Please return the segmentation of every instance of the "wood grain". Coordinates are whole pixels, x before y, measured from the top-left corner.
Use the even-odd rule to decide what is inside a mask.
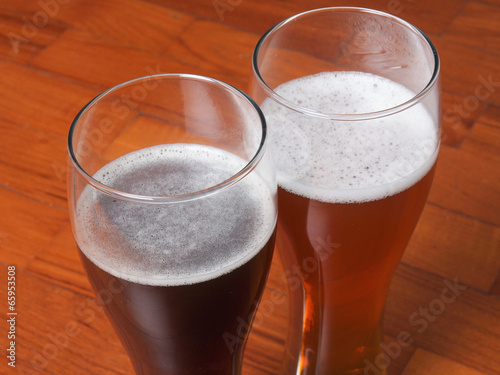
[[[436,375],[445,374],[468,375],[480,375],[484,373],[445,358],[424,350],[423,349],[419,349],[412,358],[412,360],[405,369],[402,375]]]
[[[160,72],[195,73],[217,78],[247,91],[251,72],[251,55],[258,38],[274,24],[298,12],[332,5],[363,6],[385,11],[404,18],[426,32],[440,53],[443,96],[442,144],[434,183],[421,219],[392,282],[385,315],[385,344],[396,349],[398,334],[407,331],[413,341],[390,360],[388,375],[454,374],[465,375],[500,375],[500,122],[500,3],[496,0],[364,0],[360,1],[292,0],[108,0],[3,0],[0,5],[0,233],[0,374],[61,375],[80,374],[133,375],[131,364],[103,311],[103,303],[91,289],[77,254],[69,220],[66,193],[66,136],[71,122],[82,106],[101,91],[129,79]],[[277,375],[286,338],[288,313],[287,287],[280,259],[276,255],[246,352],[244,375]],[[7,366],[7,291],[5,285],[8,265],[15,265],[18,320],[16,335],[16,369]],[[106,149],[109,155],[123,151],[132,139],[141,133],[142,116],[138,116],[117,143]]]

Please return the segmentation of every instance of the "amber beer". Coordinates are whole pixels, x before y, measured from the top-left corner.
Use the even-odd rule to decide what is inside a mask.
[[[277,244],[284,261],[285,279],[291,290],[291,332],[287,359],[283,373],[315,369],[317,374],[339,375],[354,374],[384,375],[387,362],[383,359],[381,324],[384,306],[392,276],[419,218],[428,194],[433,176],[437,150],[436,126],[422,104],[396,115],[376,120],[342,122],[305,117],[267,98],[262,107],[269,124],[271,139],[279,171],[278,179],[279,227]],[[343,72],[309,76],[286,83],[273,90],[279,95],[303,107],[334,113],[367,113],[379,108],[388,108],[414,95],[405,88],[384,78],[365,73]],[[294,293],[299,279],[305,295]]]
[[[245,337],[264,287],[273,252],[275,227],[275,212],[271,188],[254,172],[232,186],[199,199],[166,205],[133,203],[121,200],[86,187],[78,201],[76,221],[78,246],[82,260],[96,294],[103,296],[102,303],[109,318],[130,355],[137,374],[189,374],[212,375],[233,374],[232,365],[240,362]],[[199,191],[234,175],[247,163],[233,154],[208,146],[178,144],[144,149],[125,155],[102,168],[93,178],[115,189],[141,195],[178,195],[190,191]]]
[[[287,274],[285,280],[291,286],[299,276],[307,289],[317,291],[317,295],[310,296],[311,305],[306,305],[306,320],[318,325],[304,339],[306,348],[309,343],[320,342],[321,356],[315,360],[320,362],[321,374],[347,374],[355,368],[363,369],[369,364],[386,363],[376,357],[381,351],[381,317],[391,278],[416,224],[426,199],[434,171],[432,168],[422,180],[407,190],[381,200],[362,203],[340,204],[326,203],[292,194],[283,189],[278,189],[280,219],[278,228],[293,242],[295,259],[288,263],[290,268],[294,263],[300,266]],[[302,301],[298,300],[293,310],[300,310]],[[377,374],[382,374],[383,366]]]

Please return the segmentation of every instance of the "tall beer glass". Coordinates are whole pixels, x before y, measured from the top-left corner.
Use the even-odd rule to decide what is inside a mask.
[[[277,212],[275,170],[267,151],[266,124],[261,111],[249,97],[232,86],[205,77],[173,74],[144,77],[117,86],[101,94],[84,107],[72,123],[69,135],[69,202],[73,231],[81,258],[91,283],[117,333],[128,353],[137,374],[153,375],[164,374],[236,374],[240,372],[243,346],[267,277],[273,252]]]
[[[381,349],[381,323],[390,281],[422,211],[432,180],[439,146],[440,118],[439,60],[434,46],[421,31],[404,21],[388,14],[361,8],[325,8],[302,13],[278,24],[264,35],[258,43],[253,56],[254,76],[250,93],[261,107],[267,119],[272,149],[277,163],[279,214],[277,245],[284,264],[284,278],[288,284],[291,303],[290,333],[287,343],[283,373],[308,375],[383,374],[386,366]]]

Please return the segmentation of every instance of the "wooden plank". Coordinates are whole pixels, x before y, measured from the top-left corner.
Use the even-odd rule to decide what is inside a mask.
[[[441,148],[434,180],[429,196],[429,202],[475,218],[494,225],[500,224],[500,175],[495,156],[488,152],[488,148],[483,150],[478,154],[449,148],[445,146]]]
[[[500,161],[500,107],[488,107],[486,111],[479,117],[473,128],[461,147],[462,150],[469,153],[479,155],[484,154],[486,157],[499,165]],[[490,173],[496,174],[499,172],[495,167]],[[490,197],[493,198],[500,198],[500,197]]]
[[[418,349],[412,358],[408,366],[401,375],[439,375],[443,374],[466,375],[482,375],[486,374],[448,359],[437,355],[422,349]]]
[[[27,6],[27,2],[16,2],[20,9],[14,13],[11,7],[3,2],[0,6],[0,58],[3,60],[8,60],[13,62],[26,63],[60,36],[68,26],[62,22],[53,19],[43,12],[36,14],[42,10],[30,11]]]
[[[3,145],[0,149],[0,173],[3,177],[0,185],[47,203],[57,206],[64,210],[67,208],[66,197],[66,173],[65,166],[67,150],[64,139],[48,135],[40,131],[24,127],[0,120],[0,129]]]
[[[65,375],[80,374],[133,375],[130,362],[102,309],[103,304],[93,299],[86,298],[17,269],[16,276],[16,310],[18,314],[16,321],[16,359],[23,362],[24,371],[28,374],[38,374],[38,371],[46,371],[51,374]],[[0,299],[6,302],[6,288],[0,288]],[[1,337],[6,337],[6,324],[2,324],[0,330]],[[6,266],[0,265],[0,274],[7,275]],[[4,360],[1,366],[6,366]]]
[[[111,41],[98,38],[85,32],[76,30],[69,30],[42,52],[32,61],[32,65],[39,68],[80,83],[102,90],[132,79],[152,74],[170,72],[198,72],[201,70],[194,68],[190,70],[182,64],[159,57],[155,54],[116,44]],[[74,68],[81,65],[81,69]]]
[[[498,0],[483,0],[484,3],[493,5],[494,6],[499,6],[500,4]]]
[[[492,287],[489,292],[492,295],[498,298],[500,298],[500,271]]]
[[[443,208],[427,204],[423,212],[420,221],[403,256],[402,261],[412,266],[431,272],[444,278],[452,279],[457,276],[461,282],[486,293],[490,290],[500,270],[500,227],[482,222],[475,219]]]
[[[417,349],[415,346],[410,344],[405,346],[401,345],[401,342],[397,339],[386,335],[384,342],[386,350],[383,351],[388,362],[387,367],[387,375],[399,375],[403,372],[413,355]],[[381,360],[381,364],[383,363]]]
[[[97,90],[90,89],[62,80],[57,79],[50,75],[21,65],[0,61],[0,70],[9,74],[0,74],[0,117],[23,127],[28,127],[65,139],[67,135],[71,122],[83,105],[98,94]]]
[[[443,113],[442,118],[442,133],[441,142],[445,145],[456,148],[460,147],[464,139],[468,134],[475,122],[486,107],[486,103],[484,102],[474,100],[466,96],[450,92],[444,91],[442,93],[442,109]]]
[[[36,256],[27,266],[25,270],[31,274],[41,279],[45,279],[53,284],[86,296],[93,298],[95,293],[92,290],[80,260],[72,232],[70,223],[66,223],[58,233],[54,235],[49,243]]]
[[[3,213],[0,216],[0,262],[4,264],[13,264],[21,268],[25,267],[31,259],[49,243],[51,239],[67,221],[67,213],[59,209],[5,188],[0,188],[0,211]]]
[[[449,27],[443,35],[448,39],[473,46],[479,49],[486,50],[497,54],[500,53],[500,22],[497,21],[500,19],[500,10],[498,5],[490,4],[486,4],[481,1],[468,1],[460,13],[453,20]]]
[[[109,0],[104,2],[97,0],[86,0],[84,1],[69,1],[60,5],[57,12],[53,12],[53,17],[71,25],[76,28],[94,36],[112,42],[113,44],[154,53],[159,53],[167,47],[187,25],[191,23],[193,18],[187,14],[172,10],[165,6],[166,4],[159,5],[145,1],[135,0]]]
[[[481,50],[476,47],[449,40],[445,38],[433,37],[432,40],[436,47],[441,59],[441,74],[443,87],[446,91],[458,93],[466,97],[463,103],[460,103],[463,112],[473,112],[484,102],[494,103],[496,105],[500,105],[500,59],[497,54],[490,51]]]
[[[250,2],[241,0],[214,0],[205,2],[177,2],[168,6],[176,9],[195,14],[202,18],[208,18],[236,28],[241,28],[262,34],[277,23],[296,14],[313,9],[336,6],[353,6],[369,8],[393,14],[414,24],[428,33],[437,34],[441,33],[452,20],[455,15],[460,9],[465,1],[448,0],[437,3],[430,0],[425,0],[415,3],[410,0],[397,0],[393,1],[381,0],[363,0],[351,5],[339,0],[314,0],[306,2],[295,0],[285,2],[275,1],[255,0]],[[163,4],[162,0],[151,0],[156,3]]]
[[[385,332],[394,338],[402,332],[408,332],[412,344],[471,368],[490,374],[498,374],[500,367],[500,358],[497,354],[500,350],[500,300],[467,287],[458,277],[451,279],[441,277],[416,268],[405,265],[401,265],[397,270],[391,286],[386,308]]]
[[[171,57],[184,64],[197,66],[210,73],[212,77],[232,84],[245,91],[247,90],[246,83],[252,75],[251,60],[253,50],[259,38],[257,34],[237,30],[222,24],[202,20],[198,20],[191,25],[180,35],[178,40],[174,43],[162,54],[166,57]]]

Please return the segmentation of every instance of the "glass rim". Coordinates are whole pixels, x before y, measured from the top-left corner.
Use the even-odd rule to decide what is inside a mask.
[[[309,116],[328,120],[347,121],[354,121],[369,120],[383,117],[398,113],[409,108],[418,103],[433,89],[439,80],[440,64],[440,60],[437,50],[432,42],[425,33],[410,23],[394,15],[380,11],[372,9],[360,7],[324,7],[303,12],[288,18],[278,23],[267,31],[259,40],[253,52],[252,59],[252,65],[253,71],[258,83],[264,90],[268,96],[280,104],[296,112]],[[411,30],[425,41],[429,47],[434,58],[434,68],[431,76],[424,88],[410,99],[396,106],[372,112],[349,114],[325,113],[301,106],[281,96],[268,86],[261,74],[258,65],[258,57],[261,47],[270,36],[287,25],[305,16],[317,13],[324,13],[326,12],[351,12],[368,13],[390,19]]]
[[[253,171],[264,155],[266,147],[267,131],[267,125],[265,117],[260,108],[251,97],[241,90],[234,86],[214,78],[199,75],[182,73],[162,73],[137,78],[118,84],[100,93],[86,104],[78,113],[72,122],[68,133],[67,146],[69,161],[81,177],[90,185],[101,192],[110,196],[123,200],[140,203],[153,204],[163,204],[184,202],[202,198],[211,195],[234,185],[243,179]],[[227,179],[215,185],[201,190],[179,195],[155,196],[134,194],[115,189],[102,183],[97,180],[85,170],[79,162],[73,147],[73,138],[75,130],[82,116],[88,111],[97,103],[111,93],[118,91],[119,89],[149,80],[164,80],[166,79],[191,80],[214,84],[234,94],[251,105],[257,114],[261,124],[262,134],[257,150],[244,167]]]

